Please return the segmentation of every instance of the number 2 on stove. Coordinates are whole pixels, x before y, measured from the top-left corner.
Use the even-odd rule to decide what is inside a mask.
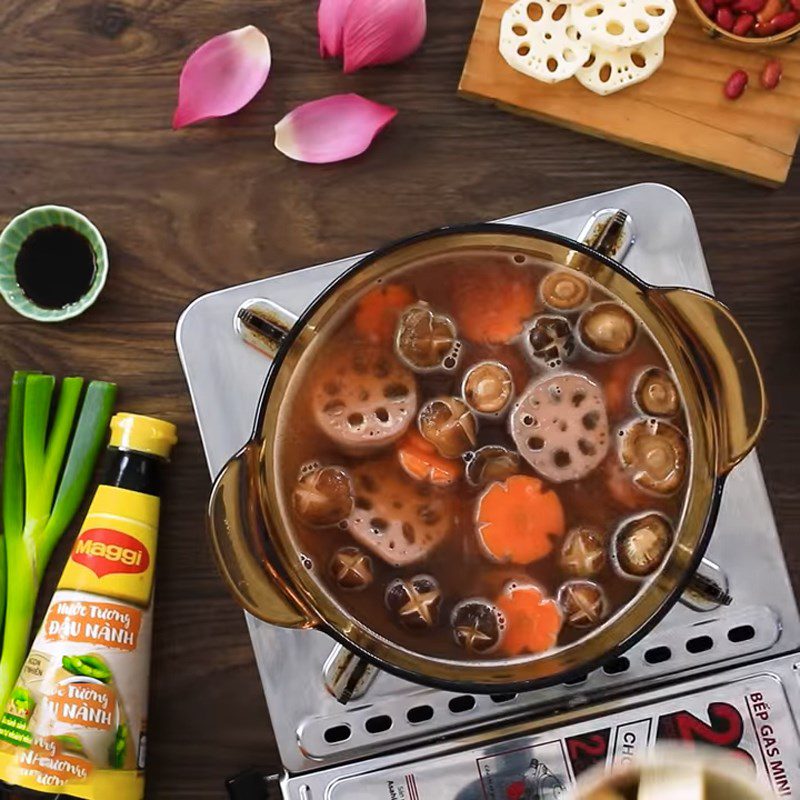
[[[739,747],[744,731],[743,717],[735,707],[727,703],[717,702],[709,704],[707,711],[709,722],[704,722],[689,711],[683,710],[659,717],[657,732],[657,739],[675,739],[687,742],[697,742],[730,749],[741,755],[752,763],[752,758],[748,752]]]

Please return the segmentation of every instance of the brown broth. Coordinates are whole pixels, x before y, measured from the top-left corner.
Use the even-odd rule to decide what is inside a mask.
[[[370,552],[374,569],[374,582],[362,591],[345,591],[335,585],[329,574],[329,564],[339,548],[358,544],[342,527],[313,528],[303,524],[295,514],[293,524],[299,550],[309,559],[320,582],[343,607],[377,633],[407,648],[433,656],[463,660],[473,658],[455,642],[449,618],[454,605],[465,598],[482,597],[494,600],[508,580],[519,577],[535,582],[552,598],[566,577],[558,563],[560,542],[547,557],[526,565],[492,563],[481,551],[476,538],[474,517],[477,498],[485,489],[471,488],[463,479],[453,488],[429,488],[432,494],[445,497],[452,506],[454,530],[423,562],[401,568],[391,567]],[[462,347],[457,370],[416,376],[418,407],[433,396],[460,395],[463,372],[475,362],[490,359],[506,363],[514,376],[516,395],[532,380],[549,372],[526,355],[519,341],[498,345],[472,342],[463,333],[453,286],[470,280],[485,295],[479,305],[514,304],[493,288],[498,275],[518,281],[522,292],[535,292],[550,268],[528,259],[522,264],[497,251],[475,252],[418,263],[386,282],[411,288],[416,296],[455,321]],[[411,485],[417,483],[399,470],[394,444],[369,455],[354,456],[343,452],[316,426],[310,399],[324,366],[334,354],[366,346],[354,323],[356,303],[342,310],[324,340],[316,343],[296,372],[282,408],[277,448],[279,489],[286,509],[292,509],[292,492],[302,466],[311,462],[363,470],[365,463],[376,477],[393,470]],[[603,528],[608,543],[618,526],[633,514],[657,510],[677,526],[684,498],[684,488],[667,498],[632,489],[638,506],[625,506],[608,491],[605,462],[581,480],[548,485],[558,494],[564,509],[567,530],[579,524],[595,524]],[[632,383],[645,367],[656,366],[669,370],[663,354],[641,324],[632,347],[620,357],[598,356],[577,343],[572,357],[559,371],[584,373],[606,388],[610,380]],[[432,574],[440,584],[443,599],[437,627],[420,632],[400,626],[384,605],[385,588],[393,578]],[[644,584],[618,575],[609,561],[595,580],[605,591],[612,614],[632,599]],[[630,391],[620,393],[619,407],[608,408],[610,446],[606,461],[616,458],[616,430],[638,416]],[[514,450],[505,415],[495,420],[480,419],[477,446],[500,444]],[[557,645],[567,645],[592,631],[562,626]],[[562,315],[575,325],[581,311],[554,311],[543,306],[538,294],[535,311]],[[591,283],[589,303],[614,300],[603,288]],[[683,412],[669,421],[687,435]],[[537,476],[534,470],[523,460],[522,474]],[[502,650],[482,658],[504,658]]]

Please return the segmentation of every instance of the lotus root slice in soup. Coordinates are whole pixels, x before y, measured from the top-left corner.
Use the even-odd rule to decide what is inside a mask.
[[[532,658],[588,637],[648,588],[671,552],[684,505],[692,450],[680,388],[665,356],[638,317],[588,276],[509,250],[475,248],[412,263],[368,286],[339,306],[298,362],[280,406],[274,465],[281,508],[310,582],[379,636],[427,656],[466,661]],[[508,594],[509,582],[534,589]]]

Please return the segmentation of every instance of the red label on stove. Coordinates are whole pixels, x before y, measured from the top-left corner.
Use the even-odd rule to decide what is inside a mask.
[[[608,754],[611,729],[605,728],[600,730],[567,738],[565,742],[570,763],[574,775],[577,776],[595,764],[601,762],[605,762]]]

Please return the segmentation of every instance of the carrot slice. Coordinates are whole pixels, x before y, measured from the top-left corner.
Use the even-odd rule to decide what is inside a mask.
[[[404,308],[413,303],[415,299],[413,292],[406,286],[399,284],[389,284],[376,287],[368,292],[359,300],[356,311],[354,321],[357,331],[372,343],[388,343],[392,340],[399,317]]]
[[[505,481],[492,484],[480,498],[477,513],[477,532],[484,549],[490,558],[497,561],[527,564],[547,556],[553,549],[555,540],[563,536],[565,531],[565,522],[562,504],[557,494],[546,487],[539,479],[525,475],[513,475]]]
[[[496,604],[506,620],[506,631],[500,648],[507,654],[513,656],[529,653],[538,653],[546,651],[555,646],[562,624],[562,615],[557,603],[554,599],[547,597],[540,588],[532,584],[520,584],[513,582],[508,585],[497,599]]]
[[[461,462],[445,458],[439,455],[435,447],[421,436],[417,431],[411,430],[398,445],[397,451],[399,462],[404,471],[414,479],[442,486],[454,484],[460,477],[462,470]]]
[[[499,269],[493,272],[473,269],[469,271],[464,270],[460,272],[453,287],[455,314],[459,332],[466,338],[474,342],[484,342],[500,344],[509,342],[522,331],[524,322],[532,316],[537,306],[537,296],[535,288],[523,273],[511,269],[505,270]]]
[[[633,402],[634,382],[644,367],[649,363],[648,359],[637,352],[634,352],[613,362],[608,374],[603,383],[607,412],[610,417],[624,417],[633,412]]]

